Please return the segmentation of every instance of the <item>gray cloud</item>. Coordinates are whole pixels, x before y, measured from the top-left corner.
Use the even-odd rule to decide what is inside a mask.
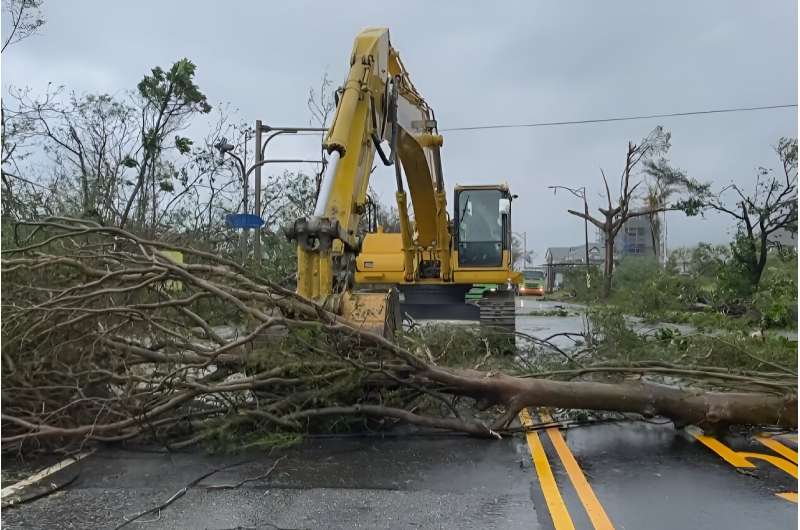
[[[336,82],[345,74],[353,37],[364,26],[389,25],[394,45],[398,48],[418,88],[434,108],[441,127],[497,123],[544,121],[797,102],[797,3],[790,0],[763,2],[515,2],[471,4],[464,2],[405,2],[401,4],[345,2],[122,2],[45,0],[46,27],[43,33],[10,49],[2,58],[3,84],[26,85],[40,91],[50,81],[81,92],[117,93],[133,88],[147,69],[189,56],[198,66],[198,83],[212,101],[230,101],[244,120],[293,125],[308,123],[307,90],[327,71]],[[545,187],[552,184],[590,187],[594,199],[600,190],[599,167],[614,176],[621,169],[627,140],[638,140],[660,123],[673,132],[672,162],[693,175],[722,185],[733,180],[745,185],[753,181],[753,168],[776,163],[771,147],[780,135],[797,135],[797,111],[780,111],[550,128],[447,133],[443,158],[448,184],[507,181],[521,197],[514,213],[514,230],[527,231],[529,244],[542,259],[546,246],[574,244],[582,240],[582,223],[564,212],[576,202],[564,193],[554,197]],[[668,221],[670,246],[726,240],[727,218],[687,219],[673,214]],[[275,155],[307,155],[314,153],[313,139],[303,138],[276,144]],[[374,185],[388,199],[392,194],[392,174],[378,171]]]

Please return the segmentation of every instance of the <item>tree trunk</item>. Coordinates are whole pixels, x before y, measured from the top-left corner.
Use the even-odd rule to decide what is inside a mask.
[[[606,231],[605,248],[604,273],[603,291],[602,295],[604,299],[608,298],[610,295],[612,284],[614,261],[613,263],[614,255],[614,238]]]
[[[694,424],[705,428],[732,425],[777,425],[790,428],[797,427],[797,401],[794,395],[783,396],[764,393],[706,392],[690,389],[681,389],[647,382],[615,383],[587,382],[569,382],[517,377],[501,374],[492,374],[471,370],[456,370],[430,366],[422,375],[449,386],[451,392],[506,405],[509,410],[493,427],[502,429],[501,421],[509,419],[525,406],[545,406],[569,409],[586,409],[638,413],[647,416],[663,416],[672,420],[679,426]]]
[[[760,252],[756,261],[755,259],[754,266],[751,271],[751,283],[755,291],[758,289],[763,271],[766,265],[768,254],[769,245],[767,235],[762,231],[759,242]]]

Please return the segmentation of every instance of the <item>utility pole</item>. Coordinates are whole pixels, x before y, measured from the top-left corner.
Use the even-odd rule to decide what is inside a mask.
[[[243,186],[243,214],[249,214],[249,173],[243,170],[242,172]],[[247,229],[241,231],[240,238],[240,244],[243,262],[247,261],[248,238]],[[247,159],[247,150],[248,138],[247,129],[244,130],[244,139],[243,150],[244,148],[243,160],[246,165]]]
[[[527,266],[528,259],[527,248],[527,232],[525,231],[521,234],[523,234],[523,270],[525,270]]]
[[[261,216],[262,203],[261,182],[262,150],[261,146],[262,142],[262,124],[261,120],[256,120],[255,133],[255,215]],[[262,259],[262,253],[261,248],[262,244],[261,233],[262,227],[256,227],[254,237],[254,256],[256,264],[260,266]]]
[[[512,232],[512,236],[522,237],[523,245],[523,269],[524,271],[528,263],[527,244],[527,232]],[[512,263],[512,267],[516,267],[516,260]]]
[[[585,233],[585,252],[586,274],[586,285],[588,290],[591,286],[590,277],[589,249],[588,240],[588,203],[586,199],[586,192],[585,187],[582,190],[582,195],[584,203],[585,209],[586,217],[584,217]]]

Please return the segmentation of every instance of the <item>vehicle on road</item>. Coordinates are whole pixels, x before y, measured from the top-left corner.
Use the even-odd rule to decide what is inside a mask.
[[[524,296],[544,296],[545,273],[539,269],[522,270],[523,280],[519,287],[519,295]]]

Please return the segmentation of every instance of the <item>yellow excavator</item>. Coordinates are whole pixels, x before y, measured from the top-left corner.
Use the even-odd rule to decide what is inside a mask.
[[[321,302],[353,322],[389,336],[401,325],[404,314],[420,319],[480,320],[482,324],[507,331],[514,330],[514,287],[521,281],[520,274],[511,269],[511,203],[514,198],[506,185],[455,186],[453,216],[448,214],[440,151],[443,143],[433,111],[412,83],[397,51],[392,47],[387,28],[367,28],[356,37],[346,80],[336,93],[336,112],[323,144],[328,156],[313,217],[298,219],[285,230],[288,237],[297,241],[298,293]],[[361,219],[374,207],[367,194],[376,152],[384,165],[394,167],[400,233],[387,233],[374,223],[366,233],[358,231]],[[477,302],[467,303],[465,297],[474,284],[491,285]]]

